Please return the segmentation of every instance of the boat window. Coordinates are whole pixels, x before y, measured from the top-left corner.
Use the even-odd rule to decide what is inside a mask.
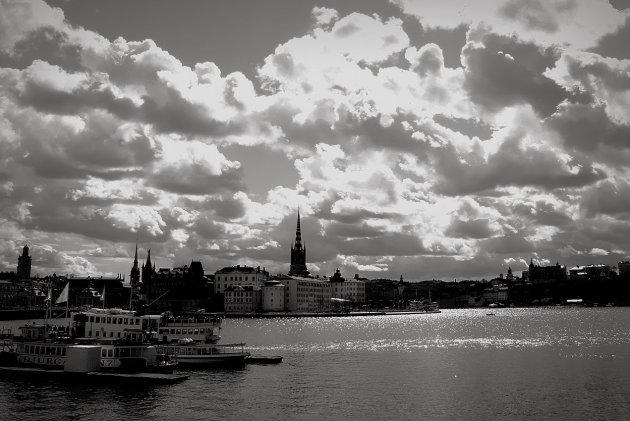
[[[66,348],[62,348],[62,356],[65,356],[66,354]]]
[[[110,337],[113,337],[113,333],[115,332],[111,331],[110,333]]]
[[[170,333],[173,334],[175,334],[175,329],[170,329]]]
[[[101,351],[101,355],[102,357],[106,357],[107,353],[107,350],[106,349],[102,349]]]
[[[194,334],[199,334],[199,329],[194,329]]]
[[[117,332],[117,337],[120,338],[120,332]]]
[[[90,331],[92,330],[88,331],[88,336],[92,336],[92,331]]]
[[[98,315],[96,318],[96,323],[100,323],[100,318]]]
[[[91,324],[92,323],[94,322],[94,316],[90,316],[89,320]]]
[[[200,333],[203,334],[205,329],[204,328],[200,328]]]
[[[25,353],[28,353],[26,354],[30,353],[31,349],[31,346],[30,345],[26,345],[25,348]]]
[[[129,320],[127,319],[129,318],[124,318],[124,324],[127,325]]]
[[[114,350],[112,349],[108,349],[107,352],[107,356],[109,357],[113,357],[114,353]]]
[[[96,332],[96,337],[99,337],[99,333],[101,332],[97,331]]]
[[[61,355],[62,351],[62,347],[57,347],[56,354],[56,355],[60,356],[58,355]]]
[[[122,318],[118,318],[118,324],[122,324],[123,322]]]
[[[141,319],[137,318],[135,320],[135,325],[139,325],[140,324],[140,320]]]
[[[107,323],[110,324],[111,324],[111,320],[112,318],[111,317],[107,317]]]
[[[35,346],[35,352],[33,353],[38,354],[40,353],[40,346]]]
[[[176,333],[179,334],[181,334],[181,329],[176,329]]]

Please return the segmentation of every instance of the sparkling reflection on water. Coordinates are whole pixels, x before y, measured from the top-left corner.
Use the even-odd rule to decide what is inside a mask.
[[[276,366],[250,366],[236,370],[189,370],[190,380],[177,385],[138,388],[130,385],[96,387],[47,382],[0,380],[0,419],[52,419],[98,420],[105,419],[222,419],[499,419],[512,418],[549,419],[625,419],[630,410],[630,308],[542,308],[538,309],[498,309],[495,316],[486,316],[486,310],[446,310],[439,314],[336,318],[226,319],[222,333],[223,342],[246,341],[254,353],[284,355],[284,362]]]

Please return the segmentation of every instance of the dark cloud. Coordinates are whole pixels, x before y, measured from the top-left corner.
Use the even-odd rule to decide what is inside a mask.
[[[472,153],[468,155],[459,156],[449,147],[443,149],[438,157],[437,170],[441,177],[436,186],[436,190],[444,194],[451,195],[468,194],[496,188],[502,186],[535,186],[549,190],[561,187],[576,186],[584,186],[605,178],[605,174],[602,170],[595,168],[589,162],[574,162],[568,163],[578,168],[576,173],[570,171],[562,161],[550,150],[543,150],[532,148],[521,148],[518,135],[503,142],[496,153],[489,156],[487,162],[479,156]],[[462,163],[461,158],[467,159]]]
[[[581,211],[585,213],[587,217],[592,218],[601,215],[622,216],[627,218],[630,214],[630,184],[625,180],[615,183],[608,181],[604,181],[595,186],[585,190],[582,194],[580,205]]]
[[[586,156],[592,159],[614,165],[627,167],[629,163],[630,151],[630,126],[618,124],[611,121],[602,105],[562,104],[554,115],[547,119],[546,123],[560,134],[567,149]]]
[[[82,69],[81,58],[81,46],[69,42],[67,33],[61,31],[53,27],[48,26],[44,26],[26,34],[24,38],[16,42],[14,46],[11,54],[0,53],[0,67],[8,67],[22,69],[28,67],[34,60],[41,60],[61,67],[69,71],[77,71]]]
[[[236,168],[225,170],[219,175],[215,175],[209,172],[207,167],[200,163],[190,163],[179,166],[168,167],[157,170],[148,181],[150,185],[173,193],[197,195],[203,195],[230,192],[242,191],[247,188],[242,182],[242,169]]]
[[[434,121],[443,126],[450,129],[461,133],[469,137],[477,137],[481,140],[487,140],[491,138],[493,132],[492,127],[482,121],[473,119],[466,119],[443,115],[441,114],[436,114],[433,118]]]
[[[559,29],[559,25],[556,21],[553,15],[548,12],[547,7],[559,7],[555,5],[551,6],[544,1],[538,0],[509,0],[499,8],[499,13],[506,17],[522,24],[525,28],[539,30],[551,33],[555,32]],[[570,10],[575,8],[575,0],[570,0],[563,3],[561,7],[565,10]]]
[[[340,253],[346,255],[371,256],[409,256],[427,253],[430,254],[424,246],[420,238],[412,234],[404,233],[387,233],[378,237],[370,238],[362,238],[348,239],[339,243],[338,245]]]
[[[327,237],[336,237],[344,239],[353,238],[370,238],[382,235],[382,230],[370,226],[364,222],[360,223],[348,223],[332,222],[327,225],[324,234]]]
[[[527,241],[522,235],[511,235],[509,236],[496,237],[483,240],[479,242],[479,246],[484,252],[489,253],[502,255],[520,253],[530,253],[536,250],[531,242]]]
[[[530,205],[531,204],[520,203],[516,204],[511,207],[513,214],[522,220],[527,220],[539,225],[543,225],[561,227],[566,227],[573,222],[570,216],[560,210],[556,209],[553,204],[543,201],[538,201],[534,204]],[[525,225],[528,223],[523,221]]]
[[[626,47],[630,44],[630,18],[627,18],[624,26],[620,27],[616,32],[606,35],[599,40],[598,45],[590,50],[593,52],[601,55],[605,57],[611,57],[619,59],[630,59],[630,49]]]
[[[466,220],[454,219],[444,233],[446,235],[450,237],[477,239],[489,238],[493,233],[489,225],[489,219],[484,219]]]
[[[469,44],[464,49],[462,54],[466,71],[466,78],[465,85],[473,101],[492,111],[497,111],[504,107],[520,104],[531,104],[542,116],[548,116],[554,112],[557,105],[567,98],[567,92],[553,81],[544,76],[541,72],[533,71],[529,68],[530,64],[524,64],[516,57],[509,57],[506,53],[496,52],[491,49]]]

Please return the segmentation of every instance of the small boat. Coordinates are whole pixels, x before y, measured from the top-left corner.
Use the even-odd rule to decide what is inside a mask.
[[[486,313],[486,316],[495,316],[495,313],[493,312],[488,312],[490,313]]]
[[[245,343],[225,344],[209,344],[190,342],[192,343],[180,343],[175,344],[157,344],[158,352],[170,356],[177,361],[179,365],[195,365],[199,366],[218,365],[241,365],[245,364],[245,358],[251,355],[244,350]]]
[[[247,364],[277,364],[282,362],[283,356],[271,356],[255,355],[251,355],[244,358]]]

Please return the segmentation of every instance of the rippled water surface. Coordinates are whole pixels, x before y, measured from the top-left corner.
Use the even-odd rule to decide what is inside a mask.
[[[234,370],[189,370],[190,379],[178,385],[140,387],[71,385],[57,382],[0,379],[0,419],[34,420],[47,419],[99,420],[106,419],[168,420],[295,419],[538,419],[627,419],[630,412],[630,308],[545,308],[541,309],[498,309],[495,316],[486,316],[487,310],[445,310],[440,314],[336,318],[226,319],[221,342],[247,342],[252,353],[284,356],[283,364],[266,366],[253,365]]]

